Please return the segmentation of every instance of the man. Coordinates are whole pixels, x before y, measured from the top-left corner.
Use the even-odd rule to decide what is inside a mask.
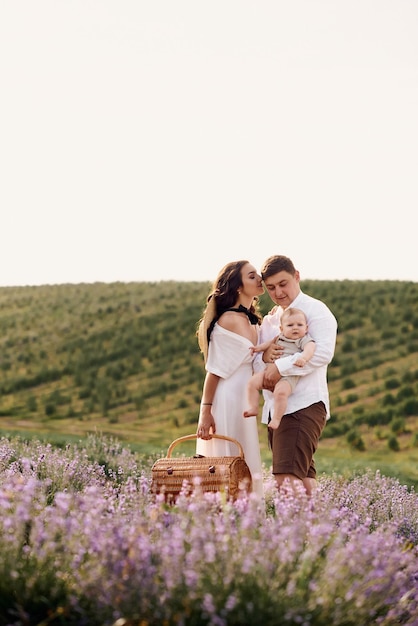
[[[297,356],[280,357],[278,345],[271,345],[262,355],[258,355],[254,362],[254,370],[259,371],[265,367],[263,390],[264,400],[262,422],[268,424],[273,415],[273,395],[271,391],[282,375],[295,375],[300,377],[299,381],[288,400],[286,411],[277,430],[269,429],[269,441],[272,452],[273,471],[279,490],[288,480],[293,488],[303,485],[307,494],[311,495],[316,485],[316,470],[313,457],[326,421],[330,417],[329,396],[327,381],[327,367],[334,356],[337,332],[337,320],[327,306],[321,301],[303,293],[300,287],[300,276],[293,263],[288,257],[277,255],[268,258],[261,269],[261,273],[266,289],[274,303],[278,306],[265,316],[261,325],[259,343],[274,339],[279,333],[280,319],[284,310],[291,306],[301,309],[306,315],[309,333],[315,342],[315,353],[311,360],[303,367],[298,367],[293,364]]]

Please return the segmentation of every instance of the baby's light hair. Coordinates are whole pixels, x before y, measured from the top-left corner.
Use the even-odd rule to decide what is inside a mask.
[[[297,314],[302,314],[304,318],[306,323],[307,323],[307,319],[305,314],[301,309],[293,307],[291,307],[284,310],[281,317],[281,321],[285,318]]]

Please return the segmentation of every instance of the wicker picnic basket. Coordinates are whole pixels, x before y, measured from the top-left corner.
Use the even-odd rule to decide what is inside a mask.
[[[190,495],[195,490],[202,492],[224,492],[228,498],[236,499],[240,493],[251,491],[252,483],[250,470],[245,461],[243,449],[240,443],[235,439],[221,435],[213,435],[213,437],[233,442],[238,448],[239,456],[230,456],[208,457],[197,455],[190,457],[172,457],[172,450],[181,442],[198,438],[194,433],[178,438],[171,443],[167,451],[166,457],[156,461],[152,468],[152,479],[151,490],[153,494],[165,493],[166,502],[174,502],[180,492]]]

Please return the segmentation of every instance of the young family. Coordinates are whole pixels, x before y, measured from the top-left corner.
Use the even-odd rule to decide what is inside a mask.
[[[337,332],[337,321],[325,303],[304,293],[300,286],[300,274],[288,256],[274,255],[266,260],[259,274],[252,264],[245,260],[228,263],[220,272],[207,299],[207,304],[198,328],[198,341],[205,360],[206,375],[204,382],[198,423],[196,453],[208,456],[234,456],[238,453],[234,444],[212,437],[214,433],[237,439],[242,446],[253,480],[253,492],[263,497],[263,481],[257,422],[259,391],[263,392],[262,422],[268,426],[268,435],[272,456],[272,471],[279,489],[288,484],[292,487],[303,486],[307,494],[311,496],[316,484],[316,471],[314,457],[322,431],[329,416],[329,397],[327,381],[327,367],[334,355]],[[257,301],[265,289],[276,306],[262,319],[257,310]]]

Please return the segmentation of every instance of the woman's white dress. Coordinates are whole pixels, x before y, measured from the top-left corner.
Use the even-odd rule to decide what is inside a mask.
[[[244,337],[225,329],[216,323],[210,338],[206,370],[220,377],[212,404],[212,413],[215,420],[217,434],[231,437],[239,441],[243,449],[246,462],[252,474],[253,492],[263,498],[263,475],[256,416],[244,418],[243,414],[247,404],[247,384],[253,373],[252,364],[253,356],[250,349],[253,345],[251,341]],[[238,454],[237,446],[231,442],[215,439],[207,440],[197,439],[196,452],[205,456],[234,456]]]

